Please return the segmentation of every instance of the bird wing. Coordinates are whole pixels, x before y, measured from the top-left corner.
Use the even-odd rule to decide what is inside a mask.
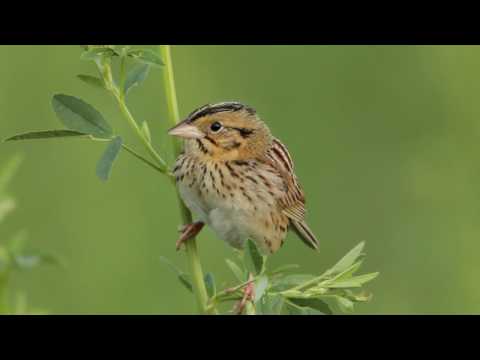
[[[280,176],[284,181],[285,189],[282,196],[277,200],[283,213],[290,219],[293,229],[302,240],[310,247],[318,250],[318,241],[313,233],[309,228],[305,221],[305,216],[306,212],[305,205],[305,197],[302,189],[298,181],[294,172],[294,165],[291,157],[286,147],[277,139],[273,139],[272,145],[267,152],[266,156],[268,161],[278,172]]]

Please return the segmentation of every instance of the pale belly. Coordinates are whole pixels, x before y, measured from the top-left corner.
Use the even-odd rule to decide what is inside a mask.
[[[252,219],[249,213],[251,212],[248,206],[242,206],[242,202],[236,202],[229,199],[221,199],[213,197],[207,202],[203,197],[199,196],[198,187],[188,187],[186,183],[180,182],[178,185],[179,191],[187,207],[197,216],[199,220],[207,224],[215,233],[220,238],[235,248],[243,248],[244,243],[249,237],[253,238],[255,231],[250,224],[252,224]]]

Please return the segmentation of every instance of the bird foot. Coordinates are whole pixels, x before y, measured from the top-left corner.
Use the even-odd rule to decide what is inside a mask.
[[[194,237],[200,232],[204,225],[204,223],[199,221],[196,222],[184,225],[179,228],[179,232],[181,233],[180,238],[177,240],[176,245],[176,250],[178,251],[185,242],[190,239]]]
[[[253,276],[250,272],[248,280],[250,282],[242,289],[243,293],[243,297],[242,298],[236,305],[233,310],[236,315],[241,315],[248,301],[253,301],[253,300],[255,296],[254,291],[254,287]]]

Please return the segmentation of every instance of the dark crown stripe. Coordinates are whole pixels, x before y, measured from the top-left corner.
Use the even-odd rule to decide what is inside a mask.
[[[251,115],[255,114],[255,110],[245,105],[238,102],[221,102],[223,103],[212,104],[208,104],[201,107],[193,111],[187,118],[187,122],[192,122],[199,118],[204,116],[227,111],[234,112],[242,110],[246,110]]]

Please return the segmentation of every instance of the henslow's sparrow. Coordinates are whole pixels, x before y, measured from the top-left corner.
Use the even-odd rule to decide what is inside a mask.
[[[218,236],[235,248],[241,249],[248,238],[252,239],[263,254],[271,254],[278,250],[283,243],[289,229],[293,230],[310,247],[318,250],[318,241],[305,222],[305,198],[294,172],[293,162],[285,146],[277,139],[272,136],[269,129],[252,108],[237,102],[225,102],[205,105],[194,111],[183,121],[169,130],[169,134],[185,138],[184,151],[178,158],[173,169],[180,195],[188,208],[199,217],[199,221],[185,226],[177,246],[200,231],[204,224],[208,224]]]

